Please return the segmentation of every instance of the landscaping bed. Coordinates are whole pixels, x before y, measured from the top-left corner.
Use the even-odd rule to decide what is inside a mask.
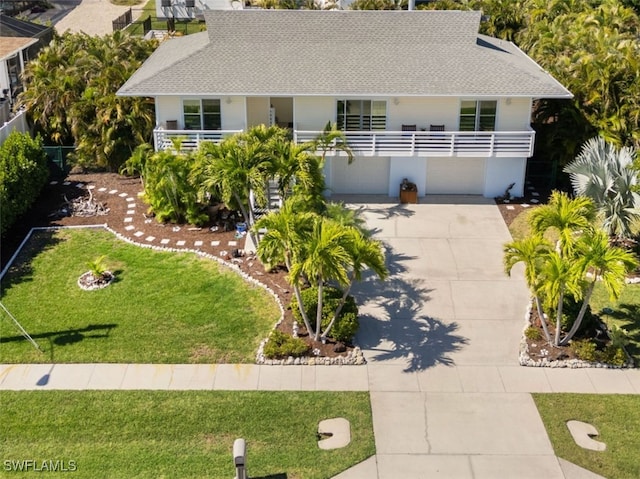
[[[63,180],[47,185],[29,213],[22,218],[12,230],[7,233],[1,252],[2,268],[6,264],[32,227],[47,226],[74,226],[104,224],[120,235],[136,243],[159,248],[196,251],[222,259],[235,268],[262,283],[274,292],[284,307],[284,315],[277,329],[291,335],[293,328],[293,314],[288,307],[294,294],[287,280],[285,270],[266,271],[261,263],[249,251],[237,258],[233,257],[234,249],[242,250],[245,238],[236,238],[236,230],[225,231],[225,223],[215,219],[198,228],[183,224],[175,225],[158,223],[155,219],[147,215],[146,206],[139,197],[142,187],[140,180],[112,173],[92,173],[88,174],[71,174]],[[316,350],[315,357],[355,357],[353,345],[347,345],[345,352],[335,353],[335,342],[328,341],[324,343],[310,339],[301,323],[298,335],[307,342],[311,351]],[[68,216],[69,202],[79,198],[88,199],[90,185],[93,198],[105,213],[97,216]],[[135,198],[136,208],[132,208],[126,198]],[[163,245],[159,242],[163,239],[168,239],[170,243]],[[229,246],[229,241],[237,241],[237,246]],[[144,232],[143,236],[134,236],[137,231]],[[156,238],[152,242],[145,240],[150,237]],[[177,241],[185,241],[180,247]],[[201,246],[195,246],[197,242],[202,242]]]

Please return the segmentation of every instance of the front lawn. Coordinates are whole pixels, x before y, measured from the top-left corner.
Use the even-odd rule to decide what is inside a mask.
[[[158,252],[128,244],[115,238],[113,234],[101,229],[67,229],[37,233],[8,275],[2,280],[2,302],[46,353],[40,353],[26,341],[6,315],[0,316],[0,363],[56,362],[61,363],[106,362],[141,363],[219,363],[252,362],[260,340],[266,336],[279,317],[279,309],[273,298],[262,289],[248,283],[215,262],[190,253]],[[86,263],[106,254],[106,264],[115,274],[115,281],[104,290],[82,291],[77,284],[78,277],[89,269]]]
[[[640,477],[640,396],[636,395],[549,394],[532,394],[546,428],[556,455],[602,476],[613,479],[635,479]],[[574,441],[566,425],[568,420],[578,420],[592,424],[600,434],[593,439],[606,443],[606,450],[602,452],[592,451],[581,448]]]
[[[232,456],[232,448],[235,438],[245,438],[247,445],[247,472],[250,477],[328,479],[375,453],[369,395],[364,392],[283,392],[171,391],[3,391],[0,397],[0,421],[3,431],[0,441],[0,457],[5,471],[7,462],[25,460],[74,462],[76,471],[72,473],[45,473],[46,477],[100,478],[232,478],[235,473]],[[345,448],[328,451],[318,449],[316,433],[319,421],[333,417],[346,417],[351,423],[351,443]],[[33,477],[22,472],[21,477]]]

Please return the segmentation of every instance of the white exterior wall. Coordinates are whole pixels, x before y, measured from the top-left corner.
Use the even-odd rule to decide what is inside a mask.
[[[484,192],[485,197],[492,198],[504,194],[505,190],[511,183],[515,183],[514,187],[510,190],[511,195],[516,197],[524,195],[524,181],[526,170],[527,158],[488,158],[486,161],[486,170]]]
[[[431,125],[445,125],[445,129],[450,131],[457,130],[458,126],[459,106],[459,100],[456,98],[417,98],[397,97],[395,98],[389,98],[387,102],[387,129],[394,131],[401,131],[403,124],[407,125],[411,125],[415,124],[418,131],[423,129],[428,131]]]
[[[444,158],[428,158],[426,172],[426,194],[464,194],[485,195],[486,158],[458,157],[446,157]]]
[[[155,98],[156,125],[166,127],[166,121],[176,120],[178,123],[178,129],[184,128],[182,101],[188,99],[201,98],[194,96],[163,96]],[[223,130],[237,130],[244,129],[246,125],[246,110],[244,97],[226,97],[220,99],[222,127]]]
[[[496,124],[496,131],[525,131],[530,129],[531,111],[531,99],[527,98],[507,98],[498,101]]]
[[[300,130],[323,130],[328,121],[336,122],[336,101],[334,97],[294,97],[293,104],[293,110],[294,128]]]
[[[400,184],[405,177],[411,182],[416,184],[418,191],[418,196],[423,197],[426,193],[427,162],[427,158],[410,158],[392,157],[390,159],[388,196],[393,197],[399,196],[399,190]]]

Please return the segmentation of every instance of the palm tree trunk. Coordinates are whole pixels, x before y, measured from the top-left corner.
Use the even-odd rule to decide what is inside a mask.
[[[316,329],[314,338],[316,341],[320,340],[321,330],[322,315],[323,311],[322,312],[323,306],[323,283],[321,275],[318,280],[318,297],[317,304],[316,325]]]
[[[326,329],[322,332],[323,338],[327,336],[334,324],[342,309],[346,302],[346,298],[348,297],[350,290],[354,282],[353,276],[350,280],[349,284],[345,290],[341,299],[341,301],[336,309],[333,316]]]
[[[537,310],[546,339],[548,344],[551,344],[552,342],[544,314],[541,303],[540,297],[537,294],[535,297],[536,306]]]
[[[579,328],[586,312],[592,294],[595,287],[597,276],[595,276],[594,281],[590,285],[584,297],[582,305],[580,310],[571,328],[567,334],[560,343],[560,345],[565,346],[572,338],[575,335]]]
[[[258,241],[258,236],[254,233],[252,229],[252,225],[250,217],[245,207],[241,201],[237,193],[234,191],[233,195],[239,207],[244,220],[247,226],[247,233],[251,238],[253,244],[257,249]]]
[[[297,301],[299,310],[304,322],[305,327],[307,330],[310,337],[316,335],[312,328],[303,303],[299,286],[297,283],[294,283],[293,286],[295,296]]]
[[[556,323],[555,342],[555,346],[560,346],[560,342],[559,337],[560,339],[561,324],[563,304],[564,294],[564,289],[560,292],[557,311]]]

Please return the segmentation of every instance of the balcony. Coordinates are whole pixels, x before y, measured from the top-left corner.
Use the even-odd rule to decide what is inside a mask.
[[[172,149],[175,141],[180,142],[181,150],[196,150],[199,146],[201,142],[211,142],[218,143],[224,138],[240,132],[243,130],[170,130],[159,127],[154,130],[154,147],[156,151]]]
[[[516,132],[496,131],[452,132],[414,131],[349,131],[345,132],[348,144],[356,156],[395,156],[434,157],[532,157],[535,133],[533,130]],[[295,142],[300,143],[311,141],[323,132],[317,131],[307,131],[295,130],[294,134]]]
[[[533,153],[535,132],[532,130],[516,132],[498,131],[450,132],[416,131],[381,131],[345,131],[348,144],[356,156],[423,157],[530,157]],[[181,150],[190,150],[197,149],[201,141],[219,142],[226,137],[240,132],[242,130],[168,130],[158,127],[154,132],[154,143],[156,151],[173,148],[173,140],[181,141]],[[310,142],[323,132],[320,131],[293,130],[293,136],[297,143]]]

